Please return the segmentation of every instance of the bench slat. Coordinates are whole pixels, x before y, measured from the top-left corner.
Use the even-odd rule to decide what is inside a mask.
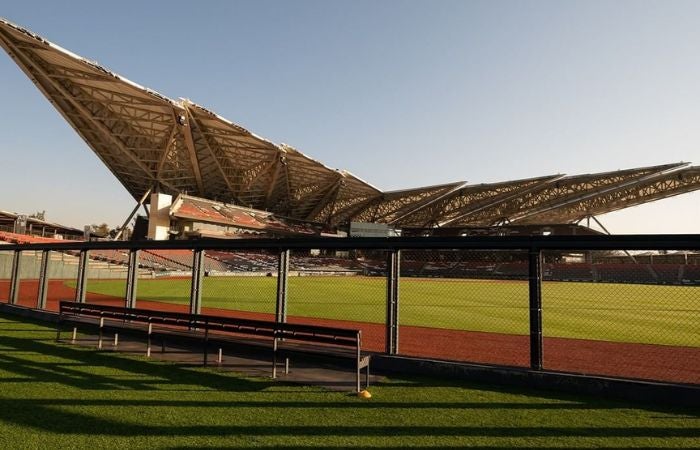
[[[311,353],[317,353],[326,350],[333,351],[332,356],[356,359],[357,369],[357,388],[360,389],[360,368],[367,368],[367,377],[369,377],[369,355],[360,355],[361,330],[295,323],[280,323],[272,321],[218,316],[122,307],[117,306],[60,301],[59,328],[62,321],[73,321],[84,324],[79,318],[84,317],[100,319],[100,341],[105,324],[104,320],[148,324],[148,354],[150,356],[152,325],[179,326],[188,330],[199,329],[204,331],[202,336],[205,343],[204,362],[206,366],[207,353],[206,342],[227,336],[221,334],[211,335],[210,331],[272,338],[274,355],[279,351],[284,354],[291,353],[303,353],[303,349],[280,348],[278,344],[285,341],[313,343],[322,345]],[[273,377],[275,376],[276,355],[273,359]],[[111,328],[117,326],[113,323],[106,325]]]

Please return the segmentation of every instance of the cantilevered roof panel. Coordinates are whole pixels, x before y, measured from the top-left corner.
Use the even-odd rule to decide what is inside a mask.
[[[404,217],[408,216],[418,210],[436,202],[452,193],[466,182],[461,181],[441,185],[429,186],[418,188],[385,192],[354,212],[351,220],[361,222],[377,222],[393,224]]]
[[[376,188],[351,174],[330,168],[290,147],[277,145],[188,100],[173,100],[121,77],[97,64],[65,50],[32,33],[4,20],[0,20],[0,43],[135,198],[139,198],[150,188],[157,187],[160,191],[171,194],[186,193],[260,209],[267,209],[302,219],[317,213],[325,204],[357,195],[380,192]]]
[[[0,44],[80,135],[134,197],[138,197],[157,182],[158,150],[164,148],[172,118],[173,102],[163,96],[113,74],[95,63],[79,57],[31,33],[5,21],[0,21]],[[172,191],[189,188],[188,178],[180,168],[174,181],[162,180],[165,188]]]
[[[655,176],[644,177],[636,182],[620,186],[614,189],[604,189],[586,197],[569,201],[562,201],[560,205],[528,215],[514,222],[519,224],[570,223],[578,221],[586,217],[599,215],[614,211],[694,191],[700,189],[700,167],[696,166],[677,170],[663,171]]]
[[[471,216],[483,210],[491,208],[502,203],[515,196],[519,196],[534,189],[538,189],[547,184],[561,177],[560,175],[551,175],[547,176],[504,182],[464,186],[437,201],[415,210],[395,220],[393,224],[408,227],[456,226],[471,222]]]
[[[592,198],[601,193],[614,191],[683,167],[686,163],[671,164],[631,169],[602,173],[567,176],[545,186],[541,189],[532,191],[520,196],[515,197],[506,202],[480,212],[472,217],[475,222],[484,225],[502,222],[513,223],[542,212],[553,211],[561,206]],[[543,223],[555,223],[548,221]]]
[[[290,146],[271,142],[186,99],[174,100],[122,77],[93,62],[64,49],[25,29],[0,18],[0,44],[136,200],[153,189],[173,195],[186,194],[271,212],[290,218],[338,225],[352,221],[370,221],[387,223],[398,227],[459,226],[489,226],[501,223],[562,223],[575,221],[586,215],[599,214],[700,188],[696,168],[683,169],[683,163],[569,177],[556,175],[497,183],[466,186],[456,183],[390,192],[383,192],[350,172],[331,168]]]

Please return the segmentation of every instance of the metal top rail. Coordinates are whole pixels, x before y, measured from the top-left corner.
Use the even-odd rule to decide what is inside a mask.
[[[313,249],[348,250],[358,249],[373,250],[430,249],[517,250],[694,250],[700,250],[700,234],[678,234],[676,235],[604,235],[582,236],[503,236],[471,237],[401,237],[379,238],[323,238],[319,237],[274,239],[241,239],[229,240],[207,239],[180,241],[112,241],[20,244],[2,245],[0,251],[31,250],[52,250],[56,251],[101,249],[106,250],[116,249],[131,250],[145,249],[166,250],[186,249],[197,250],[282,250]]]

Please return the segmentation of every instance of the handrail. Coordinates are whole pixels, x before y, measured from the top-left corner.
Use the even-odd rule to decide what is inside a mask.
[[[319,249],[342,250],[364,249],[371,250],[434,249],[529,250],[535,249],[544,250],[673,250],[677,249],[700,250],[700,234],[643,235],[533,236],[415,237],[363,238],[320,238],[251,239],[229,240],[207,239],[180,241],[115,241],[15,244],[3,245],[0,250],[4,251],[27,250],[52,250],[56,251],[101,249],[112,250],[116,249],[129,250],[145,249],[152,250],[168,249],[217,250],[274,250]]]

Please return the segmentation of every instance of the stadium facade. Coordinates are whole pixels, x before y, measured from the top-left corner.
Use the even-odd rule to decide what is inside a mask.
[[[602,214],[700,189],[700,166],[678,163],[601,173],[569,176],[556,174],[490,184],[469,184],[462,181],[395,191],[383,191],[347,171],[331,168],[288,145],[273,143],[184,98],[174,100],[132,82],[21,27],[0,18],[0,45],[138,202],[134,214],[141,205],[150,204],[150,237],[184,236],[195,228],[168,233],[175,221],[214,223],[219,214],[218,228],[253,230],[233,221],[220,211],[229,211],[233,217],[253,216],[278,223],[275,233],[313,229],[320,233],[347,227],[353,222],[380,223],[417,235],[434,233],[489,234],[503,229],[576,233],[577,224]],[[183,203],[205,205],[211,214],[183,218]],[[269,224],[258,227],[270,231]]]

